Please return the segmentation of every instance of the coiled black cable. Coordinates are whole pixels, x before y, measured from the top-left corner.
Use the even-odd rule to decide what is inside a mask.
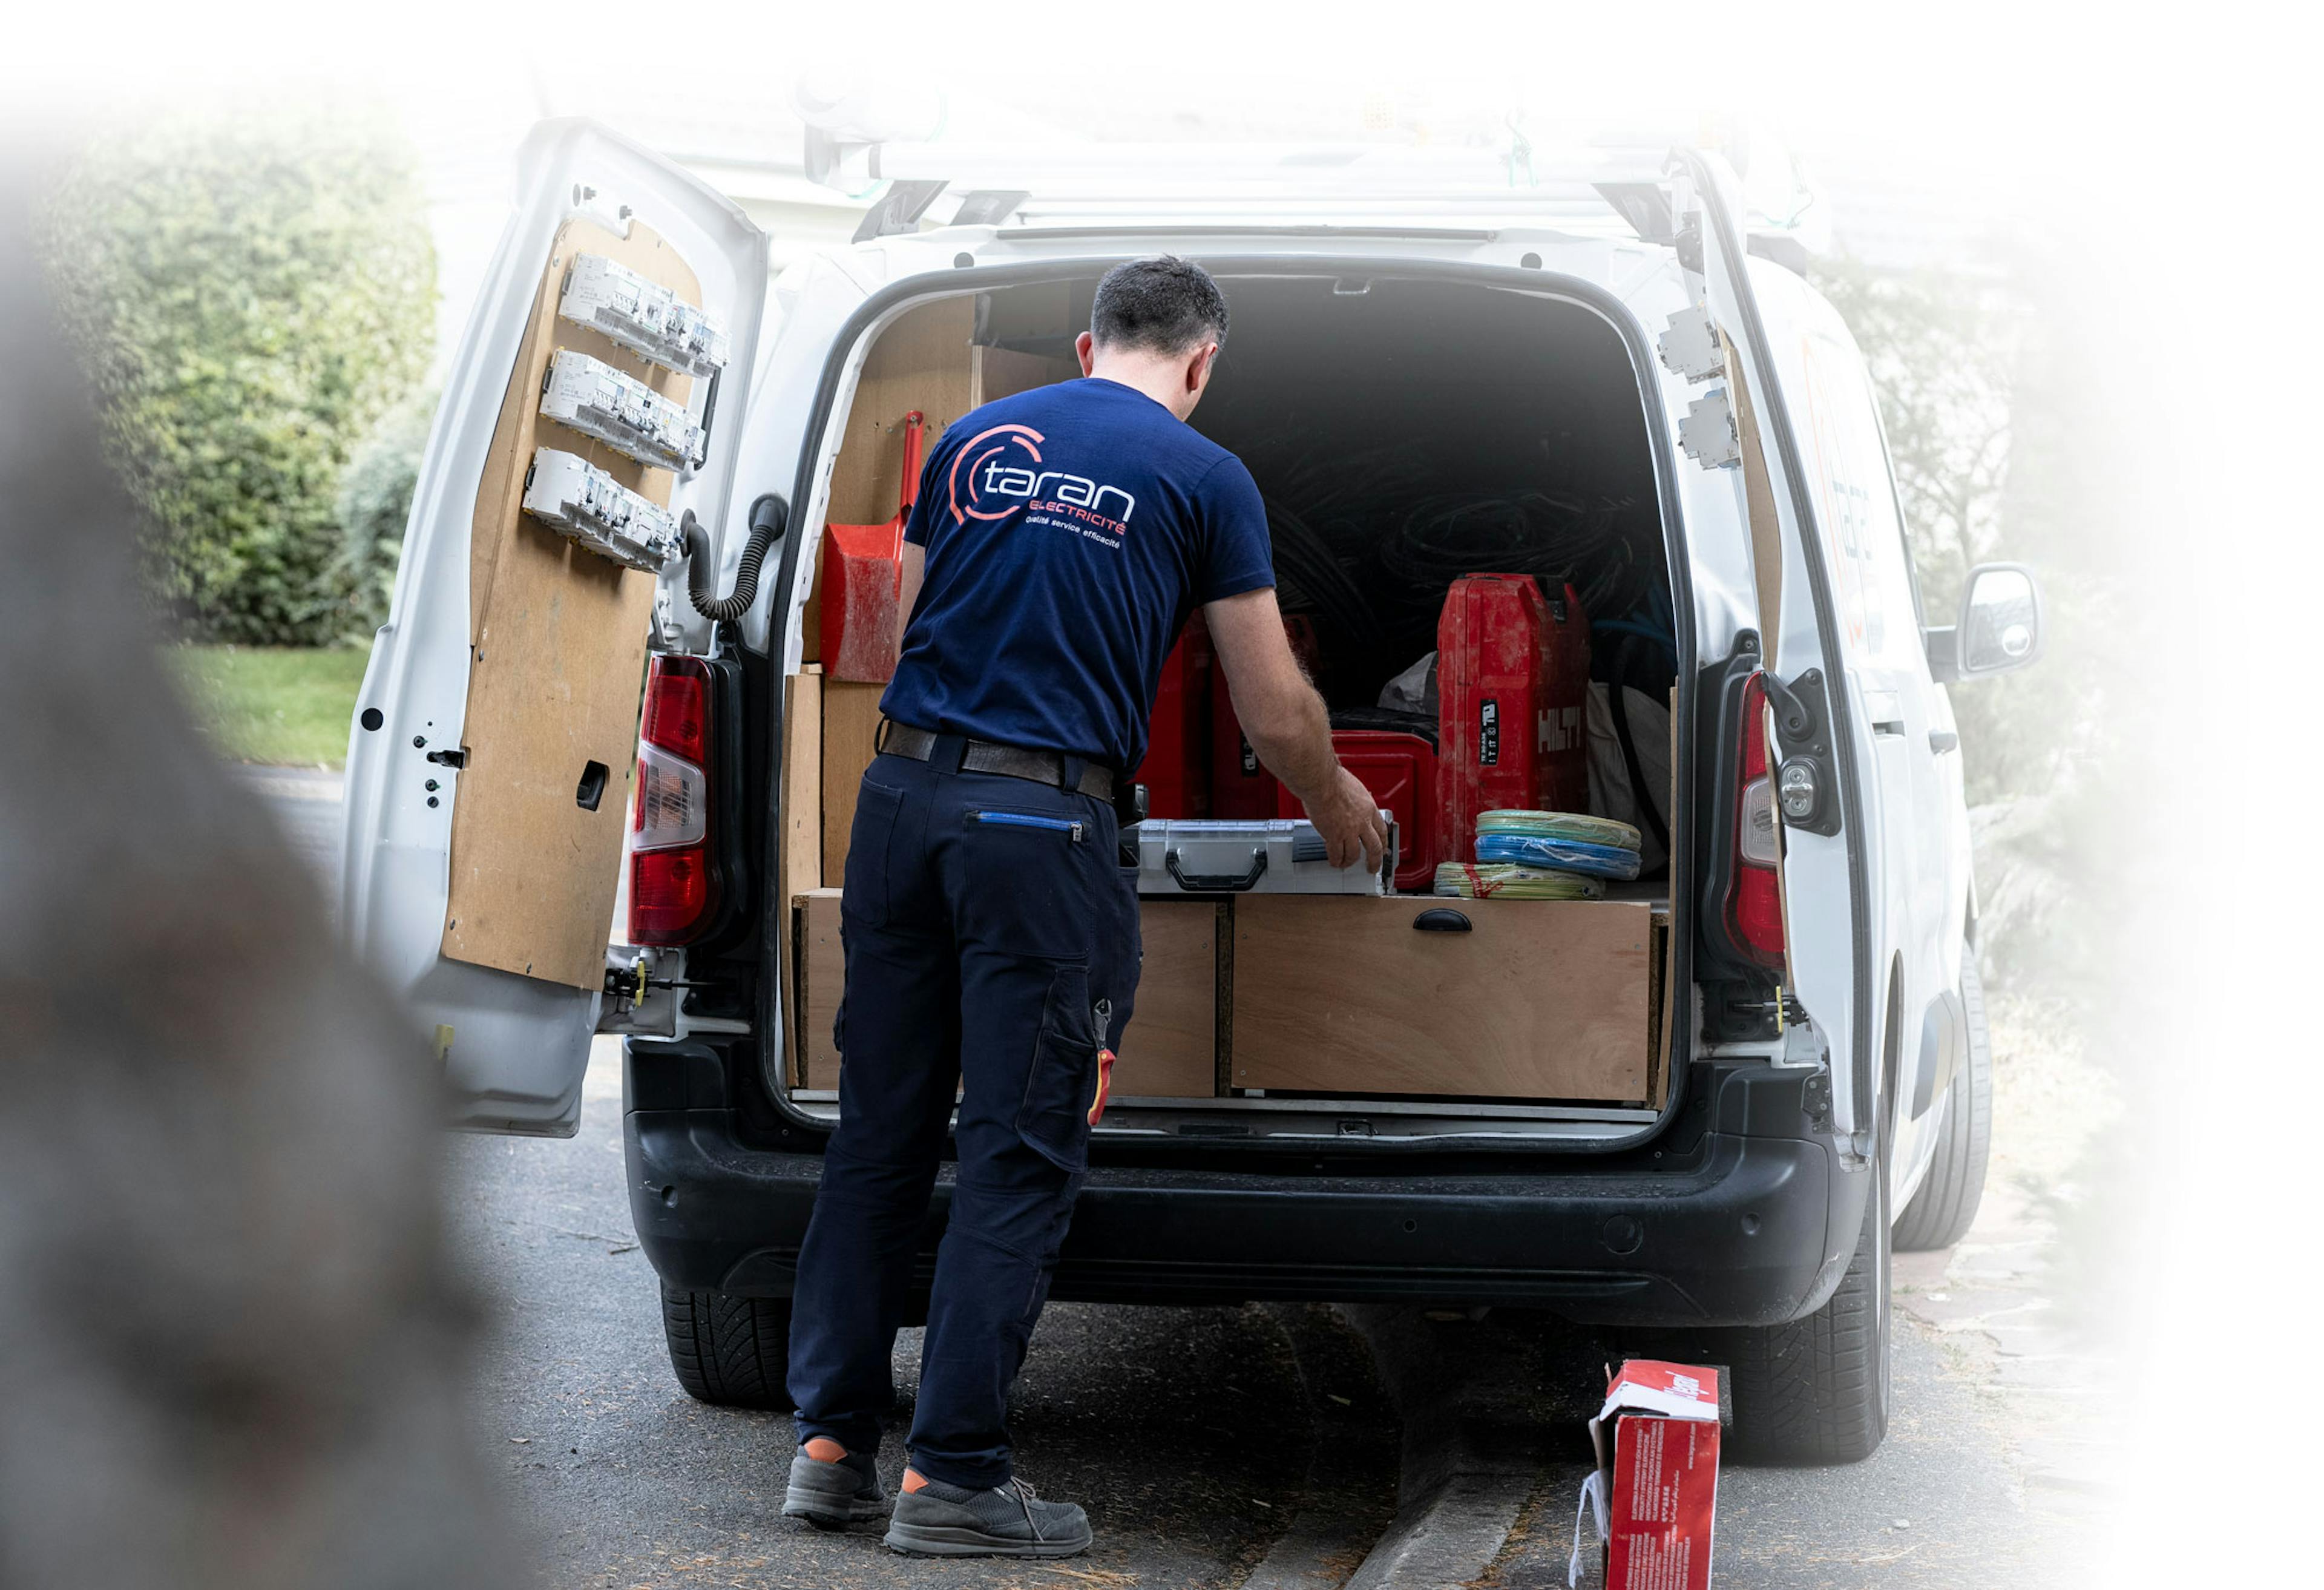
[[[741,556],[732,593],[721,598],[710,595],[711,559],[709,536],[690,508],[682,515],[680,528],[688,563],[687,594],[694,606],[704,617],[720,623],[740,620],[755,602],[761,571],[769,550],[785,532],[788,506],[780,495],[767,493],[754,501],[750,511],[750,535]]]

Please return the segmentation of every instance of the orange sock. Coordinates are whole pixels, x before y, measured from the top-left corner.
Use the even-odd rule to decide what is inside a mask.
[[[848,1455],[846,1450],[840,1443],[826,1437],[812,1437],[804,1445],[803,1451],[812,1460],[827,1463],[837,1463],[844,1460]]]
[[[925,1488],[929,1482],[916,1470],[908,1466],[905,1471],[902,1481],[902,1489],[907,1493],[917,1493]]]

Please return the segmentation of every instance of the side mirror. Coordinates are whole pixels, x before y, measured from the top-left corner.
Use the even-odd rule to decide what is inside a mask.
[[[2043,615],[2039,587],[2032,570],[2016,563],[1994,563],[1977,566],[1968,578],[1957,626],[1928,629],[1924,636],[1932,678],[1943,683],[2009,672],[2037,661],[2043,650]]]

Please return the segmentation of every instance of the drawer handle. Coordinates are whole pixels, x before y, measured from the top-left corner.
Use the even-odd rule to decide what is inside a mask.
[[[1165,861],[1167,873],[1184,892],[1202,893],[1239,892],[1250,891],[1267,872],[1268,856],[1264,847],[1254,847],[1251,866],[1244,874],[1190,874],[1182,871],[1178,849],[1173,847],[1166,850]]]
[[[1468,932],[1472,930],[1472,923],[1465,914],[1458,911],[1446,908],[1433,908],[1418,913],[1411,923],[1416,930],[1439,932]]]

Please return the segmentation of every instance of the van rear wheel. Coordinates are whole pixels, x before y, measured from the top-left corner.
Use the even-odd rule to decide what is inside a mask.
[[[663,1322],[671,1364],[681,1387],[696,1400],[716,1406],[784,1411],[794,1406],[786,1388],[791,1306],[789,1299],[766,1299],[679,1290],[661,1286]]]
[[[1815,1313],[1782,1326],[1718,1330],[1712,1350],[1728,1367],[1733,1406],[1732,1447],[1744,1461],[1781,1464],[1833,1464],[1860,1461],[1877,1449],[1885,1436],[1890,1400],[1890,1237],[1885,1173],[1874,1168],[1865,1224],[1856,1252],[1833,1296]]]
[[[1991,1111],[1992,1062],[1985,1010],[1973,948],[1965,947],[1960,988],[1968,1031],[1964,1065],[1950,1085],[1933,1160],[1921,1185],[1896,1223],[1894,1246],[1908,1252],[1950,1248],[1968,1232],[1978,1212],[1987,1169]]]

